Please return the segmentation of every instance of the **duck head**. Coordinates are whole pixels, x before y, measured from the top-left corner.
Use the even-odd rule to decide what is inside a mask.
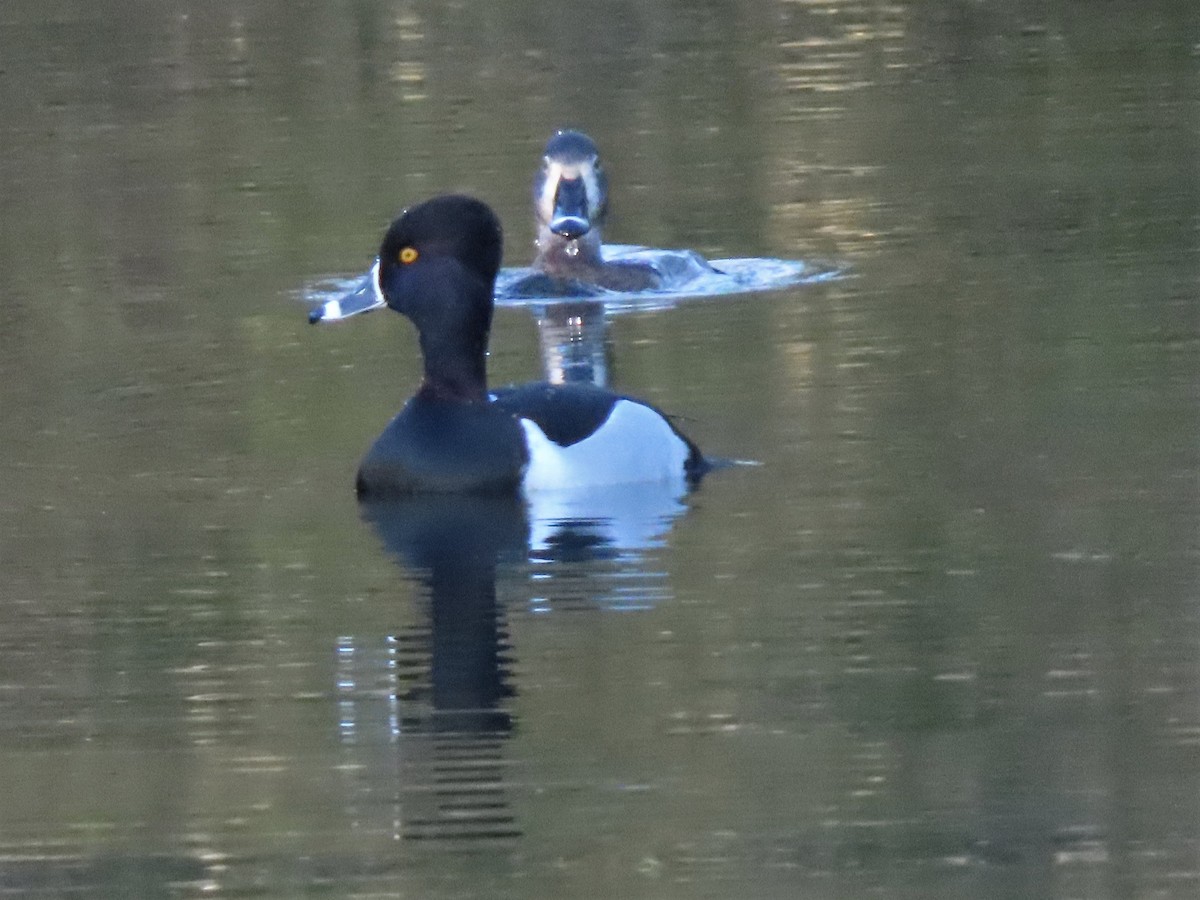
[[[542,167],[534,179],[533,198],[538,230],[537,244],[541,253],[547,253],[558,247],[563,247],[569,256],[594,248],[598,258],[601,239],[600,232],[607,209],[607,180],[600,163],[597,147],[587,135],[574,130],[562,130],[551,137],[544,150]]]
[[[458,399],[482,399],[486,394],[485,359],[492,318],[494,284],[502,256],[502,232],[498,218],[487,205],[471,197],[444,194],[405,210],[389,227],[383,239],[376,264],[362,285],[345,298],[325,304],[309,316],[311,321],[331,321],[385,306],[407,317],[417,329],[424,362],[425,378],[422,390]],[[329,311],[330,303],[339,304],[336,316]]]
[[[407,209],[390,225],[382,241],[374,275],[377,300],[409,318],[419,330],[429,327],[461,327],[463,318],[468,319],[486,310],[490,322],[492,291],[502,256],[502,230],[496,214],[483,202],[463,195],[442,195]]]
[[[502,232],[498,218],[485,203],[463,195],[442,195],[403,211],[386,232],[379,255],[368,273],[347,293],[310,310],[309,321],[314,324],[339,320],[386,306],[409,317],[420,328],[422,322],[448,313],[452,309],[463,305],[452,300],[448,306],[430,302],[432,295],[457,286],[472,295],[482,287],[493,288],[502,255]]]

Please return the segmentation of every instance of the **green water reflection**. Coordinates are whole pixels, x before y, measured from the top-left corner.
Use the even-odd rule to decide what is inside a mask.
[[[817,2],[474,4],[406,2],[112,3],[8,3],[0,11],[0,475],[0,771],[0,890],[37,896],[529,896],[534,897],[1195,896],[1200,878],[1200,610],[1197,606],[1200,143],[1196,4]],[[415,340],[398,316],[311,330],[291,292],[310,278],[362,269],[399,206],[441,190],[471,190],[495,205],[506,224],[508,265],[532,256],[527,180],[548,132],[564,123],[586,128],[601,144],[614,185],[612,240],[695,249],[706,255],[839,259],[854,273],[843,281],[614,320],[611,383],[674,411],[706,450],[763,464],[710,477],[657,546],[611,556],[500,563],[495,574],[496,707],[513,724],[459,752],[428,721],[428,575],[390,555],[349,491],[359,455],[416,382]],[[539,375],[537,336],[527,312],[499,312],[489,366],[496,383]],[[473,783],[492,797],[498,828],[454,837],[443,792]]]

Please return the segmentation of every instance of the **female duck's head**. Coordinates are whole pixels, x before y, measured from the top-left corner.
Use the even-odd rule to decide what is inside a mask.
[[[557,241],[565,242],[578,241],[593,237],[598,246],[600,239],[600,231],[607,209],[607,181],[600,163],[596,145],[586,134],[572,130],[562,130],[551,137],[544,150],[542,168],[534,179],[533,198],[538,227],[538,244],[544,248],[546,242]]]

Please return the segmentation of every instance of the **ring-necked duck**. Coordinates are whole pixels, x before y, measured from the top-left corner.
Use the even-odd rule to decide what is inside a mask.
[[[373,274],[373,300],[341,315],[385,305],[409,318],[418,330],[425,375],[419,390],[384,430],[362,460],[356,481],[360,495],[378,495],[424,491],[533,490],[677,479],[697,480],[709,466],[696,446],[650,404],[592,385],[535,383],[488,392],[485,360],[493,310],[493,286],[501,262],[502,234],[498,219],[487,205],[467,196],[440,196],[406,210],[387,230]]]
[[[599,290],[632,293],[675,288],[700,274],[715,271],[697,254],[691,251],[658,251],[653,261],[606,259],[602,251],[602,230],[608,209],[608,184],[595,143],[584,133],[572,130],[557,131],[544,147],[542,165],[534,180],[533,193],[537,253],[530,267],[535,272],[509,288],[515,296],[551,297],[594,294]]]

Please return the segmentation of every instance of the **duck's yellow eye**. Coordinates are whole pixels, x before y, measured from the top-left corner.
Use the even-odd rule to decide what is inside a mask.
[[[414,262],[418,259],[419,255],[418,251],[412,246],[406,246],[399,251],[398,258],[399,262],[403,264],[410,264]]]

